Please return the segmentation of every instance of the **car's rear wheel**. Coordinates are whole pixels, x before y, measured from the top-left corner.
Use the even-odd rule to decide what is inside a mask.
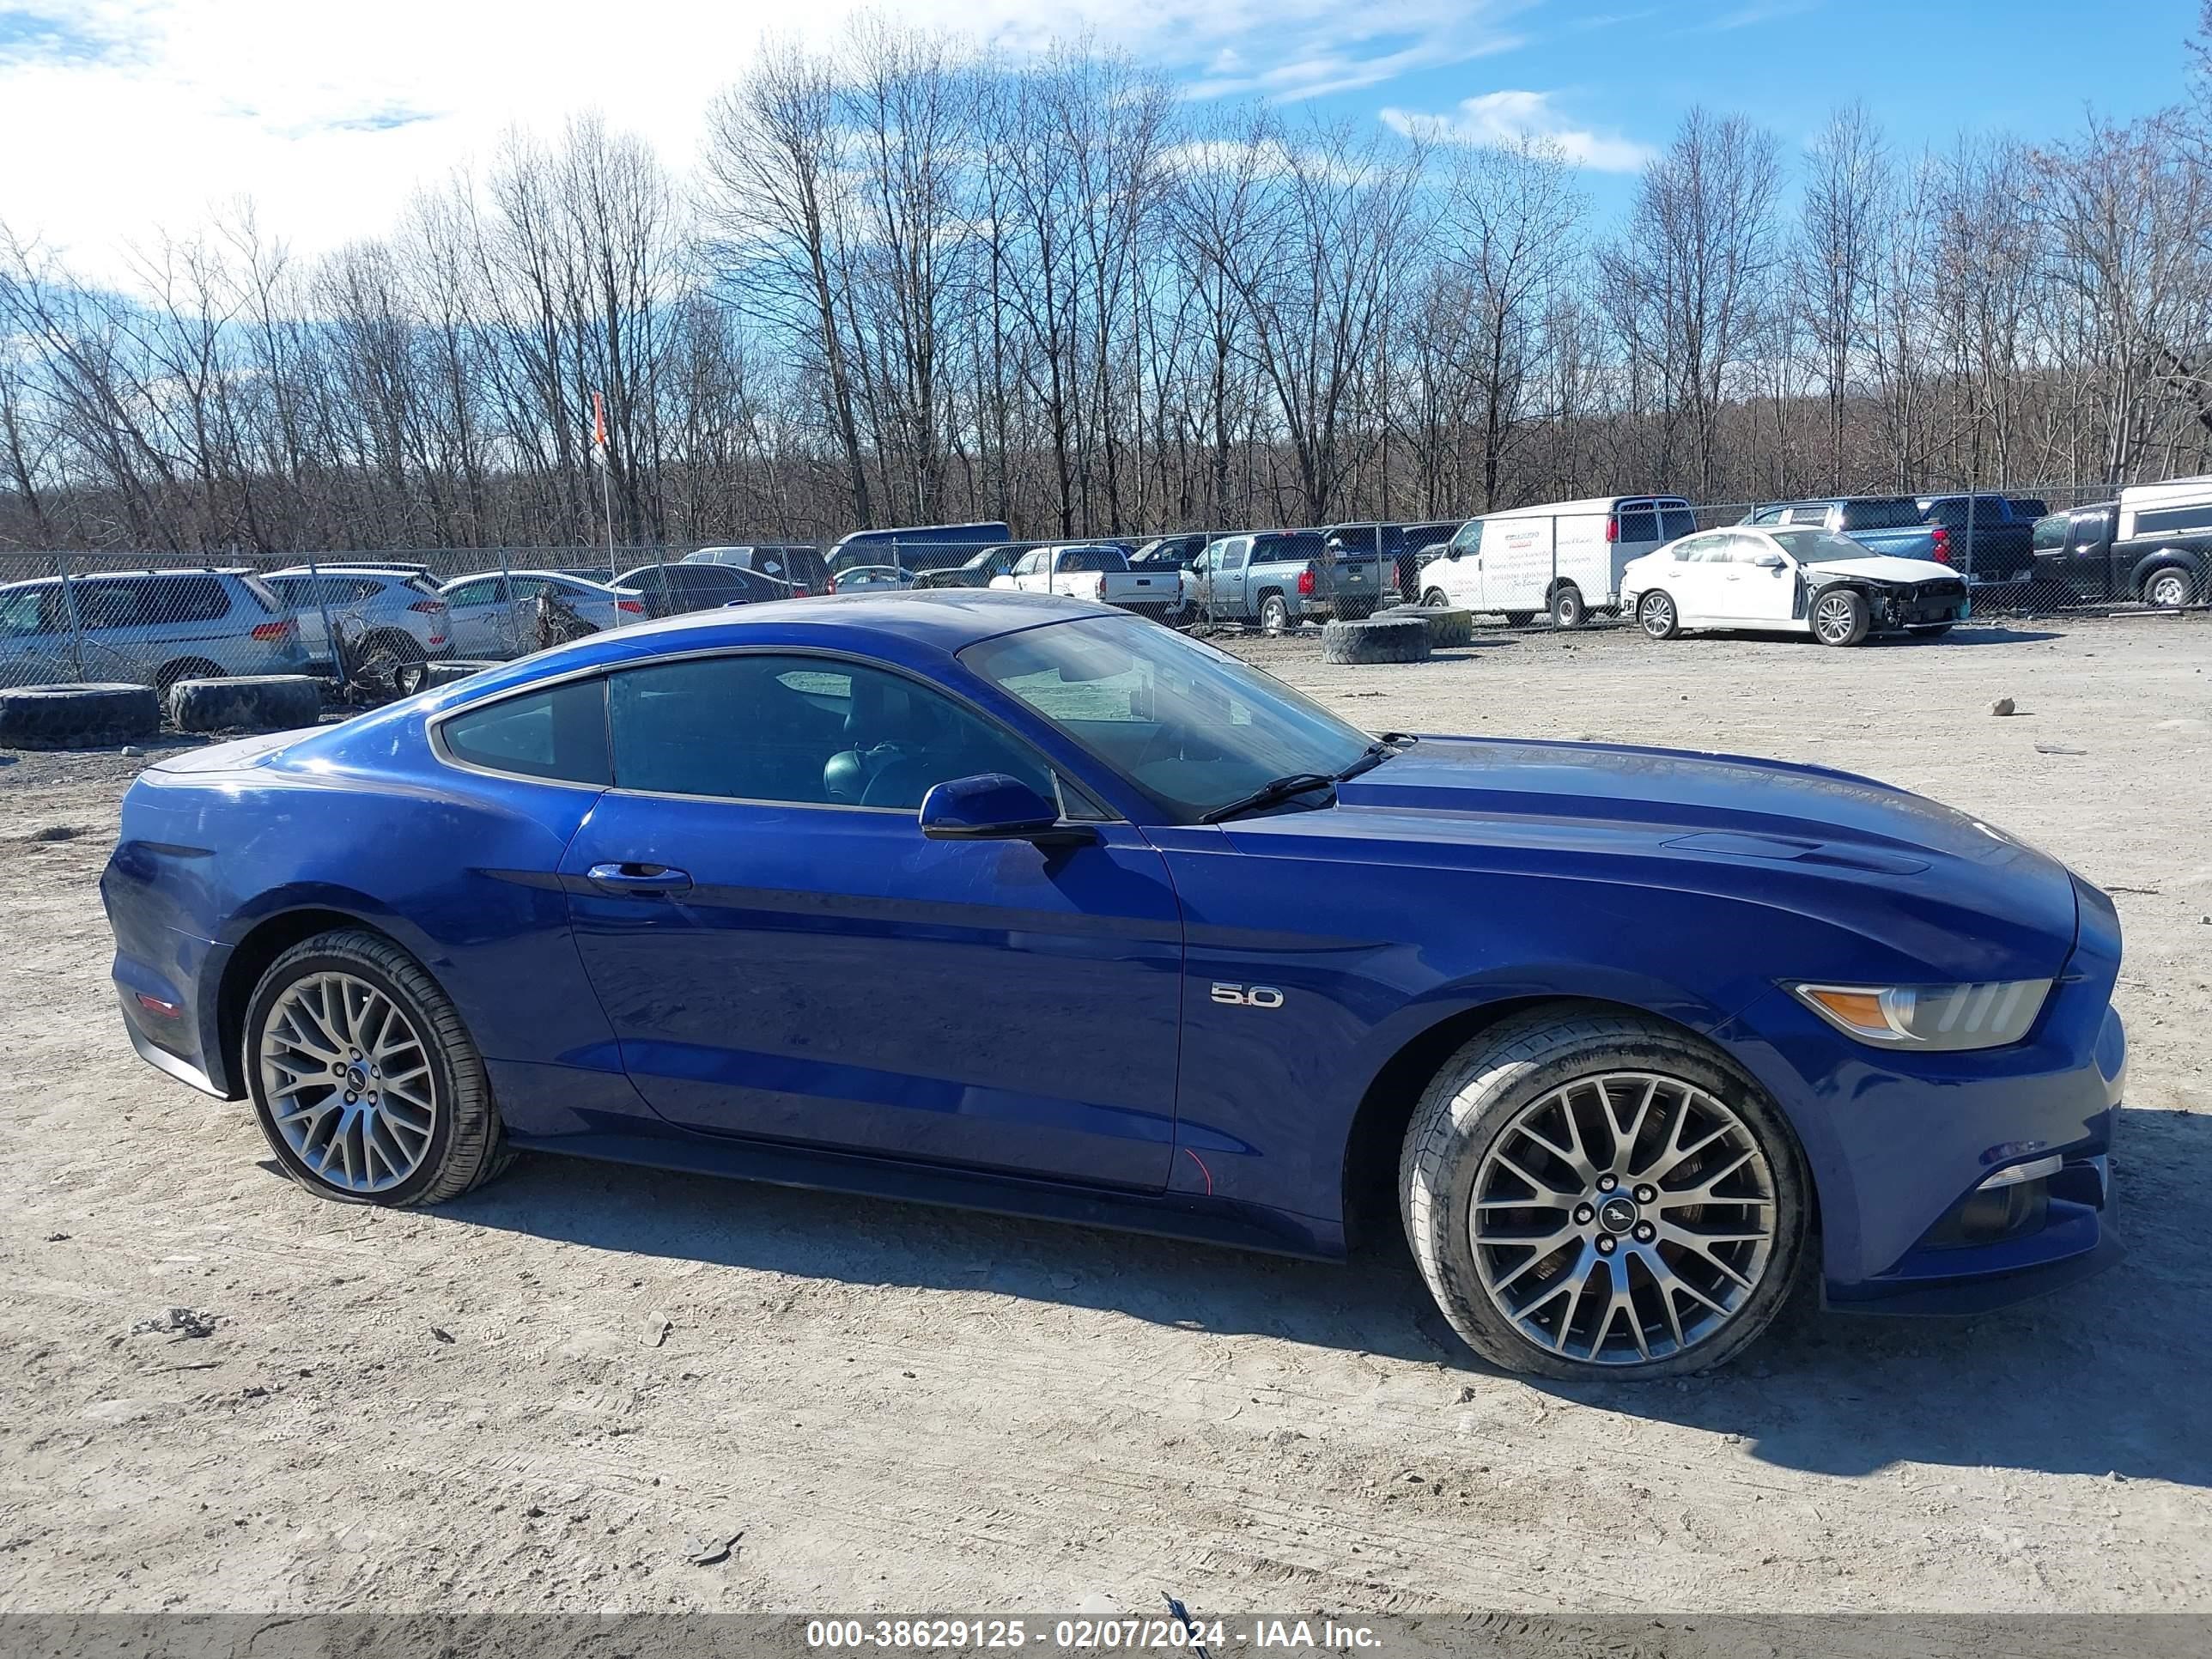
[[[318,934],[286,951],[266,970],[249,1001],[244,1031],[245,1067],[258,1122],[277,1161],[301,1185],[333,1200],[398,1206],[434,1203],[466,1193],[498,1173],[510,1159],[481,1056],[450,1000],[417,962],[389,940],[365,931],[346,930]]]
[[[1842,647],[1857,645],[1865,639],[1870,625],[1870,613],[1865,597],[1854,590],[1840,590],[1820,595],[1814,602],[1810,620],[1814,635],[1822,645]]]
[[[2190,598],[2190,583],[2188,573],[2178,568],[2169,568],[2154,572],[2145,582],[2143,591],[2146,603],[2156,608],[2176,609],[2187,604]]]
[[[1571,583],[1562,583],[1553,592],[1549,607],[1553,627],[1563,629],[1579,628],[1587,617],[1585,602],[1577,587]]]
[[[1540,1011],[1504,1022],[1468,1043],[1438,1073],[1413,1114],[1399,1171],[1402,1215],[1416,1260],[1443,1313],[1477,1353],[1505,1369],[1561,1378],[1608,1375],[1662,1376],[1707,1369],[1734,1357],[1770,1323],[1789,1297],[1802,1256],[1809,1207],[1803,1158],[1777,1110],[1749,1080],[1687,1033],[1644,1017],[1584,1006]]]
[[[1671,597],[1663,592],[1656,591],[1645,594],[1638,605],[1638,618],[1643,631],[1654,641],[1671,640],[1678,635],[1680,629],[1676,611]]]
[[[1449,608],[1450,603],[1448,596],[1441,588],[1431,587],[1423,594],[1420,603],[1423,607],[1438,609]]]
[[[1279,635],[1287,632],[1291,625],[1286,603],[1281,596],[1270,593],[1262,601],[1260,612],[1260,624],[1262,631],[1267,635]]]

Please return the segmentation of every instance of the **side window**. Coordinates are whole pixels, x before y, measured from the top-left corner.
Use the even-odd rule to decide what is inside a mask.
[[[1739,532],[1724,538],[1729,544],[1728,559],[1729,562],[1746,565],[1754,565],[1759,558],[1777,552],[1778,549],[1764,537]]]
[[[1798,506],[1789,509],[1784,521],[1792,525],[1825,527],[1829,520],[1830,508],[1824,505],[1815,503]]]
[[[1678,562],[1696,562],[1700,551],[1710,541],[1711,537],[1693,536],[1677,541],[1670,550],[1674,559]]]
[[[221,619],[228,614],[231,606],[220,582],[214,576],[187,576],[161,579],[147,596],[145,620],[150,623],[195,623]]]
[[[0,636],[29,636],[44,631],[40,622],[40,588],[26,588],[0,594]]]
[[[550,587],[558,592],[558,585],[544,577],[523,575],[513,575],[507,580],[510,597],[516,599],[528,599],[535,598]]]
[[[605,686],[599,679],[576,681],[467,710],[446,721],[440,729],[440,741],[453,759],[492,770],[543,779],[604,786],[610,782]]]
[[[1452,539],[1451,548],[1462,554],[1478,552],[1481,542],[1483,526],[1481,521],[1474,520],[1463,525]]]
[[[1025,576],[1037,574],[1042,567],[1044,550],[1034,550],[1023,555],[1014,566],[1012,574],[1018,576]]]
[[[1222,568],[1228,572],[1240,571],[1245,568],[1254,544],[1250,539],[1240,538],[1232,540],[1224,546],[1222,559]]]
[[[1778,506],[1757,507],[1748,521],[1754,526],[1775,525],[1784,522],[1785,509]]]
[[[449,607],[480,605],[494,602],[499,578],[485,577],[462,583],[446,592],[444,597]]]
[[[611,682],[610,708],[617,787],[662,793],[819,806],[860,806],[912,811],[938,782],[987,772],[1010,773],[1052,799],[1055,790],[1050,769],[1027,745],[939,692],[888,671],[838,659],[764,654],[744,654],[653,665],[618,673]]]
[[[87,629],[110,629],[139,626],[156,618],[150,615],[147,601],[152,590],[147,583],[120,580],[98,580],[76,584],[74,592],[80,624]]]

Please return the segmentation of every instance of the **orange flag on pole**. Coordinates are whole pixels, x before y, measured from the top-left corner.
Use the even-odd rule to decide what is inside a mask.
[[[599,392],[594,392],[592,395],[593,419],[594,427],[593,438],[594,447],[602,461],[605,457],[607,437],[603,398]]]

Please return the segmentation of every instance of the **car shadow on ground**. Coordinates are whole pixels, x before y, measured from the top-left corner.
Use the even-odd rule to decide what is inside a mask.
[[[1683,1382],[1527,1383],[1589,1407],[1738,1437],[1746,1450],[1771,1465],[1841,1476],[1863,1475],[1900,1462],[2148,1479],[2212,1488],[2212,1443],[2191,1401],[2212,1371],[2212,1270],[2200,1245],[2212,1230],[2212,1116],[2148,1110],[2130,1112],[2116,1164],[2120,1224],[2131,1254],[2106,1274],[2004,1312],[1960,1322],[1826,1314],[1803,1295],[1736,1364]],[[927,1206],[538,1156],[490,1188],[436,1212],[461,1221],[620,1251],[858,1285],[975,1291],[1106,1311],[1199,1332],[1247,1334],[1486,1374],[1434,1310],[1401,1238],[1381,1233],[1342,1267]]]
[[[1971,623],[1957,625],[1937,641],[1909,635],[1883,635],[1870,637],[1867,644],[1892,647],[1939,643],[1946,647],[2004,645],[2045,641],[2065,637],[2059,632],[2010,624],[1979,624]]]

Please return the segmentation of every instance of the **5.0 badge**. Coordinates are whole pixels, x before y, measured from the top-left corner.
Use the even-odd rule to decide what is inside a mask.
[[[1211,988],[1211,1000],[1217,1003],[1267,1010],[1279,1009],[1284,1004],[1284,994],[1278,988],[1264,986],[1247,986],[1214,981]]]

